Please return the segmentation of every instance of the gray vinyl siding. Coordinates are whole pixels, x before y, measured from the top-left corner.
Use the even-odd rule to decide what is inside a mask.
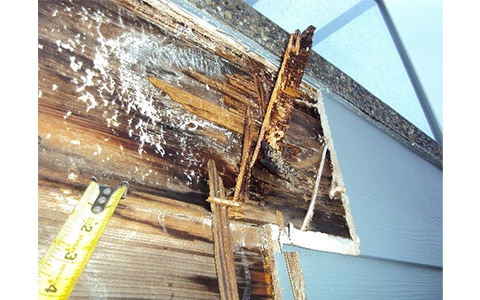
[[[400,143],[366,119],[343,104],[335,94],[323,91],[324,105],[338,160],[346,187],[355,228],[360,239],[360,256],[351,256],[310,250],[284,245],[283,251],[298,251],[305,280],[308,299],[442,299],[443,285],[442,252],[442,170]],[[280,282],[282,287],[282,299],[293,299],[289,286],[288,276],[281,254],[277,258]]]
[[[332,93],[323,93],[324,104],[336,152],[345,183],[355,226],[360,239],[360,251],[363,255],[439,267],[442,267],[442,171],[419,155],[403,145],[362,117],[334,99]]]
[[[304,276],[307,296],[308,299],[328,299],[341,300],[345,299],[360,300],[397,300],[430,299],[435,300],[442,299],[442,272],[440,268],[384,260],[376,258],[368,258],[361,256],[351,256],[310,250],[289,246],[284,246],[284,251],[299,251],[301,265]],[[282,300],[289,300],[294,298],[289,287],[289,281],[282,255],[278,254],[276,259],[280,273],[279,280],[282,287]]]

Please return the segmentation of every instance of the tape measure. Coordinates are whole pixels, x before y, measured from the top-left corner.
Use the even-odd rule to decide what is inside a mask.
[[[69,216],[67,220],[54,240],[38,263],[38,299],[68,299],[76,283],[93,252],[109,220],[118,204],[121,199],[126,197],[126,193],[128,188],[128,183],[124,182],[120,187],[113,188],[100,185],[94,177],[77,205]]]

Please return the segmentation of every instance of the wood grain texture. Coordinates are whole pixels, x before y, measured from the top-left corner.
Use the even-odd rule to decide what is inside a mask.
[[[292,289],[293,296],[295,300],[306,300],[307,298],[304,278],[301,266],[298,252],[293,252],[287,251],[283,252],[290,282]]]
[[[260,124],[257,89],[253,84],[255,76],[267,81],[275,79],[275,71],[252,53],[247,55],[243,49],[205,24],[189,15],[168,1],[70,1],[49,0],[38,2],[38,133],[39,257],[42,255],[74,207],[93,175],[103,184],[115,186],[124,181],[129,181],[129,196],[120,202],[72,296],[78,298],[98,297],[103,298],[168,299],[172,298],[219,299],[211,223],[212,212],[207,199],[209,194],[207,168],[207,160],[214,160],[228,197],[233,197],[242,157],[245,105],[252,105],[252,123]],[[242,218],[231,220],[236,278],[239,296],[245,299],[270,299],[278,295],[271,236],[265,233],[265,226],[276,223],[275,210],[282,210],[286,221],[300,226],[307,209],[321,153],[317,136],[323,134],[318,111],[309,103],[297,101],[292,110],[290,124],[285,136],[285,142],[300,150],[292,160],[295,182],[290,182],[257,164],[252,168],[248,188],[248,198],[242,205]],[[342,200],[327,196],[332,184],[333,165],[328,154],[320,186],[319,203],[309,229],[345,237],[350,236]],[[199,103],[208,111],[216,111],[226,122],[220,123],[196,110]],[[228,89],[211,88],[198,78],[191,77],[194,71]],[[252,58],[262,69],[263,75],[252,75]],[[162,89],[155,86],[148,78],[157,78],[165,84]],[[302,87],[314,100],[316,91]],[[190,106],[180,103],[179,97],[188,102]],[[272,82],[264,82],[263,87],[273,86]]]
[[[214,201],[210,200],[212,213],[212,232],[213,238],[215,263],[217,272],[218,284],[220,294],[220,298],[224,300],[229,299],[233,300],[238,299],[238,291],[235,272],[235,268],[233,256],[234,250],[228,214],[228,206]],[[208,169],[209,187],[209,199],[214,198],[224,199],[226,195],[222,179],[218,175],[214,160],[209,160],[207,164]]]

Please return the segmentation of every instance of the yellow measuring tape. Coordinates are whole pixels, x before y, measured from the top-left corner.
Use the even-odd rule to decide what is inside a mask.
[[[120,187],[113,188],[100,185],[94,177],[84,193],[81,199],[70,215],[58,234],[46,252],[40,260],[38,264],[38,299],[68,299],[76,283],[93,252],[97,243],[120,200],[125,197],[128,187],[128,183],[124,182]]]

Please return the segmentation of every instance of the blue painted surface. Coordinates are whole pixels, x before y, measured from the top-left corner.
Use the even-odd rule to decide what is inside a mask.
[[[442,171],[411,150],[401,144],[371,123],[336,100],[336,96],[330,93],[323,93],[325,108],[340,167],[345,183],[355,226],[360,239],[360,251],[363,255],[441,267],[443,258],[442,252],[443,228],[442,194],[443,192]]]
[[[337,156],[346,186],[354,223],[360,239],[361,257],[355,257],[321,252],[286,246],[284,251],[299,251],[309,299],[442,299],[443,234],[443,175],[442,171],[339,102],[335,95],[325,92],[323,98]],[[311,24],[317,27],[315,43],[313,50],[341,69],[428,134],[432,135],[414,92],[382,18],[377,8],[372,6],[373,0],[352,0],[339,2],[302,0],[298,1],[282,1],[256,0],[248,3],[289,32],[306,27]],[[441,41],[441,1],[386,1],[394,20],[419,73],[441,122],[442,88],[441,76],[442,52],[438,45]],[[283,299],[293,299],[283,256],[279,253],[276,258]],[[416,26],[412,26],[412,15],[421,16],[416,18]]]
[[[351,77],[380,99],[389,105],[426,133],[433,137],[432,133],[393,41],[381,14],[374,0],[345,0],[341,1],[321,0],[298,0],[294,1],[256,0],[246,2],[288,32],[293,32],[297,29],[303,29],[312,24],[317,28],[314,37],[314,45],[312,49]],[[402,40],[412,61],[442,129],[442,118],[443,114],[442,103],[443,94],[442,69],[443,56],[442,45],[442,12],[443,4],[441,0],[384,0],[388,10],[391,15]]]
[[[336,95],[323,91],[324,104],[337,156],[346,186],[354,223],[360,239],[360,256],[343,255],[311,250],[290,246],[284,246],[282,251],[295,251],[299,252],[308,298],[315,299],[443,299],[443,249],[442,171],[411,150],[402,145],[377,127],[341,103]],[[283,299],[293,299],[283,254],[278,253],[276,259]]]
[[[353,299],[357,300],[392,299],[428,299],[437,300],[442,299],[442,286],[443,282],[441,269],[426,266],[361,257],[349,256],[303,249],[289,246],[285,246],[284,251],[299,251],[302,270],[304,274],[306,290],[308,299]],[[281,266],[281,275],[279,279],[282,287],[282,300],[294,299],[290,289],[285,266]],[[276,261],[279,265],[283,263],[283,255],[278,253]]]

